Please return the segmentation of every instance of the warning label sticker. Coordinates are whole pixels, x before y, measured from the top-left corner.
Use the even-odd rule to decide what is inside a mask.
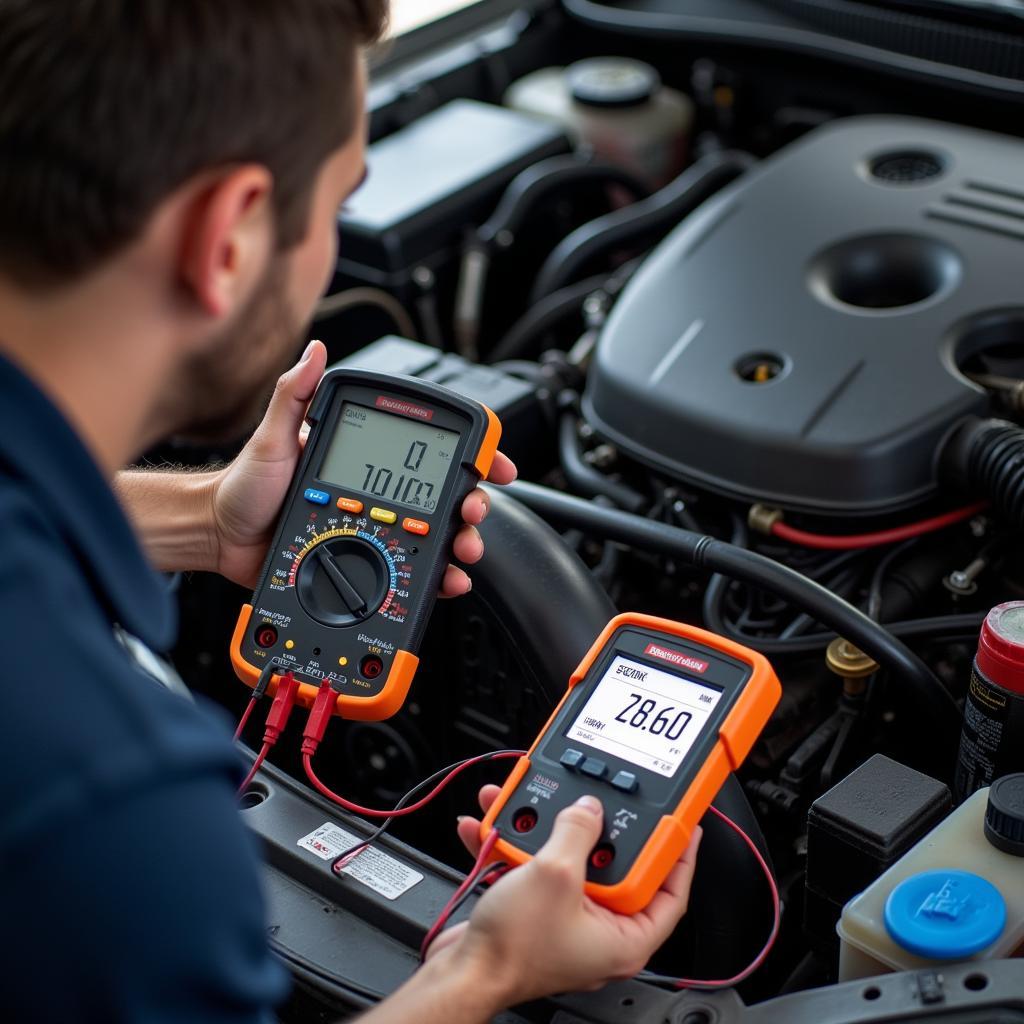
[[[423,879],[423,875],[375,847],[364,851],[340,872],[349,876],[390,900],[396,899]],[[297,845],[326,861],[332,860],[360,842],[361,837],[346,831],[332,823],[328,822],[297,841]]]

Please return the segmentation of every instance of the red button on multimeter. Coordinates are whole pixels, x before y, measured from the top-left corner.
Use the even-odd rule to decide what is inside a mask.
[[[693,831],[729,773],[740,766],[778,703],[782,687],[764,656],[707,631],[667,620],[627,612],[612,619],[570,679],[568,691],[527,755],[519,760],[480,827],[484,839],[495,826],[500,834],[490,859],[521,865],[537,852],[549,836],[556,813],[586,793],[598,796],[604,807],[603,833],[589,859],[586,892],[596,901],[620,913],[633,914],[648,904],[688,845]]]
[[[325,679],[337,693],[334,712],[350,719],[379,720],[391,716],[402,706],[418,664],[417,651],[448,561],[464,498],[489,471],[502,430],[496,416],[485,407],[434,383],[343,367],[325,374],[306,416],[311,430],[252,601],[242,608],[231,643],[232,662],[239,677],[252,687],[271,661],[301,682],[297,702],[310,707]],[[422,527],[412,534],[396,525],[399,514]],[[273,693],[279,677],[275,674],[269,687]]]

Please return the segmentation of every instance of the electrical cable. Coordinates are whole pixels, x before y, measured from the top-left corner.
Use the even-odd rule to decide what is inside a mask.
[[[250,699],[243,713],[240,718],[233,736],[233,742],[238,742],[241,737],[244,730],[258,701],[259,700],[254,694]]]
[[[955,750],[962,718],[953,698],[924,661],[897,638],[854,606],[794,569],[759,554],[713,538],[617,510],[607,510],[593,503],[531,483],[518,481],[506,486],[505,491],[543,516],[637,548],[670,554],[687,562],[742,581],[775,594],[839,633],[893,673],[912,693],[934,734],[933,752]]]
[[[737,974],[727,979],[703,980],[676,978],[645,971],[637,976],[639,980],[660,984],[667,984],[679,989],[711,990],[734,987],[752,975],[765,961],[774,945],[780,930],[781,922],[781,901],[779,891],[770,867],[762,854],[748,834],[730,818],[712,805],[708,809],[740,837],[754,856],[762,870],[769,885],[773,908],[773,924],[767,941],[753,961]]]
[[[423,939],[420,949],[421,961],[425,959],[431,945],[443,929],[457,905],[465,894],[469,892],[488,868],[487,860],[499,837],[498,829],[492,829],[482,844],[473,867],[445,905]]]
[[[271,659],[262,669],[253,690],[249,701],[239,721],[232,740],[237,743],[240,739],[247,724],[257,704],[264,696],[268,688],[275,670],[281,668],[276,659]]]
[[[428,804],[460,774],[471,765],[490,760],[517,758],[523,756],[526,751],[498,751],[465,760],[449,773],[425,796],[411,805],[399,808],[383,809],[365,808],[333,792],[318,778],[311,763],[312,755],[306,753],[302,754],[303,767],[310,782],[319,793],[339,806],[352,813],[371,818],[388,818],[403,817],[416,812]]]
[[[400,302],[391,294],[381,289],[370,287],[357,287],[326,296],[319,301],[314,314],[314,322],[318,322],[356,307],[363,306],[372,306],[386,313],[404,337],[416,341],[418,337],[412,317]]]
[[[844,550],[861,549],[890,544],[924,535],[969,519],[989,506],[989,502],[978,502],[923,520],[894,528],[862,534],[844,535],[832,535],[815,533],[795,528],[779,520],[770,525],[772,535],[792,543],[823,550]]]
[[[262,766],[272,746],[270,743],[264,742],[243,782],[239,786],[237,792],[239,795],[245,792],[250,786],[259,770]]]
[[[525,751],[508,749],[490,752],[486,754],[460,760],[437,771],[414,786],[398,801],[394,809],[396,811],[402,810],[417,793],[426,787],[448,776],[458,769],[474,764],[516,756],[523,756]],[[344,851],[336,857],[331,866],[334,873],[339,873],[361,853],[368,848],[382,836],[396,817],[392,812],[379,826],[363,840]]]
[[[291,671],[286,671],[279,679],[273,700],[266,719],[262,746],[244,780],[237,790],[237,794],[241,795],[246,791],[284,730],[295,704],[300,684]],[[267,687],[274,673],[275,665],[272,661],[262,670],[257,686]],[[258,699],[255,693],[250,703]],[[240,726],[244,724],[245,714]]]

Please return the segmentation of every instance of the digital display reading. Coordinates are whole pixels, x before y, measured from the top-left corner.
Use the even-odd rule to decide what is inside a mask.
[[[322,463],[318,479],[346,490],[362,492],[391,502],[427,512],[435,511],[452,463],[460,435],[457,431],[442,429],[346,401],[342,407],[336,431]]]
[[[600,680],[566,735],[570,738],[667,777],[672,777],[700,735],[723,694],[719,688],[676,675],[618,655]]]

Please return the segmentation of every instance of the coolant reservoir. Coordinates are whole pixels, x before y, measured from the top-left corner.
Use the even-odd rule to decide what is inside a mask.
[[[893,971],[941,966],[945,963],[1010,957],[1024,945],[1024,774],[1006,776],[974,794],[858,896],[846,904],[837,928],[840,939],[839,981],[845,981]]]
[[[685,94],[662,85],[656,69],[638,60],[615,57],[601,57],[582,60],[566,68],[554,67],[539,70],[513,83],[504,97],[505,105],[558,122],[577,145],[584,145],[609,162],[631,172],[655,190],[679,174],[685,164],[694,111],[693,103]]]

